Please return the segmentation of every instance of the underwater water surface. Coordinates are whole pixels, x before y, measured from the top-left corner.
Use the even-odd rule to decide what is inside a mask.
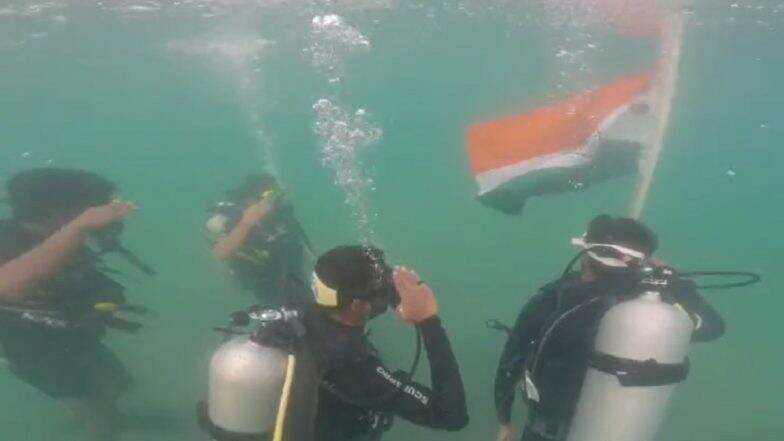
[[[0,2],[0,179],[27,168],[50,165],[83,168],[106,175],[121,185],[121,195],[140,206],[127,223],[126,243],[158,268],[159,276],[146,279],[118,260],[130,298],[156,311],[138,336],[112,334],[107,341],[134,373],[139,385],[123,402],[128,425],[123,441],[178,441],[207,439],[196,426],[194,406],[205,395],[207,361],[222,337],[211,329],[225,324],[229,313],[254,302],[211,257],[204,231],[205,209],[245,174],[269,170],[278,176],[318,252],[343,243],[373,242],[384,248],[391,261],[415,267],[436,291],[445,325],[460,362],[468,394],[471,424],[460,433],[435,432],[398,421],[385,440],[491,440],[496,428],[492,383],[504,336],[484,327],[490,317],[511,323],[537,287],[558,276],[574,252],[568,240],[581,234],[588,220],[600,213],[625,214],[635,183],[631,175],[574,191],[531,199],[520,216],[507,216],[478,203],[463,138],[469,124],[538,107],[624,73],[645,69],[655,62],[655,50],[645,38],[613,33],[580,8],[580,2],[406,0],[302,1],[223,0],[107,1]],[[662,258],[679,268],[695,270],[748,270],[762,273],[765,283],[747,289],[705,294],[728,322],[728,332],[720,341],[693,348],[691,376],[677,391],[660,439],[671,441],[784,440],[784,358],[782,344],[784,221],[784,143],[784,4],[777,0],[706,0],[689,6],[680,71],[669,130],[643,218],[660,236]],[[0,369],[0,440],[83,440],[58,404]],[[414,351],[411,330],[389,317],[374,324],[373,338],[389,365],[407,367]],[[518,405],[514,421],[521,424],[524,410]],[[427,368],[418,375],[428,383]]]

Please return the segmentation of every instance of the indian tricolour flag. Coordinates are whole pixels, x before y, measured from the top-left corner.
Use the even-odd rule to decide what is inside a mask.
[[[649,100],[654,78],[653,73],[641,73],[620,78],[596,89],[572,97],[564,101],[513,116],[476,124],[468,128],[466,136],[471,170],[479,187],[479,194],[492,202],[498,208],[522,205],[528,196],[562,190],[561,185],[578,186],[599,177],[595,172],[599,162],[616,155],[631,159],[625,162],[632,164],[650,131],[644,127],[650,125],[651,107]],[[541,175],[548,172],[558,176],[554,179]],[[585,167],[594,178],[587,178]],[[499,194],[508,200],[500,202]],[[613,148],[619,151],[606,151]]]
[[[563,100],[515,115],[471,125],[466,131],[466,140],[471,171],[478,185],[480,198],[489,205],[508,213],[519,213],[528,199],[533,196],[582,188],[592,183],[623,175],[638,173],[637,189],[630,212],[634,217],[639,216],[646,197],[667,127],[680,55],[681,35],[681,17],[674,16],[662,34],[662,57],[654,70],[625,75]]]

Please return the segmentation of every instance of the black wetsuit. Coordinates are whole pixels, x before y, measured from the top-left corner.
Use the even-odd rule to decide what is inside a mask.
[[[631,292],[636,292],[637,282],[624,277],[608,277],[592,282],[581,282],[578,275],[574,274],[566,280],[554,282],[543,287],[524,307],[518,317],[503,351],[499,364],[495,381],[495,400],[498,418],[501,424],[509,424],[511,420],[511,411],[516,389],[526,369],[531,370],[531,359],[538,349],[542,335],[560,315],[598,296],[609,298],[615,296],[621,298]],[[568,425],[574,413],[600,320],[611,303],[600,301],[581,308],[553,330],[547,344],[542,350],[533,376],[540,398],[538,403],[529,402],[529,411],[556,425]],[[692,317],[699,326],[693,334],[693,341],[709,341],[722,335],[725,328],[724,322],[714,309],[704,302],[690,281],[681,280],[670,291],[677,294],[677,301]],[[533,441],[552,439],[543,437],[527,427],[522,440]]]
[[[454,431],[462,429],[468,422],[465,393],[459,369],[446,334],[438,318],[433,318],[419,325],[431,370],[431,388],[406,379],[406,375],[390,371],[379,359],[361,328],[352,328],[333,321],[315,307],[307,325],[308,331],[313,339],[323,371],[315,428],[316,441],[353,441],[378,439],[383,431],[384,419],[392,415],[401,417],[415,424],[441,430]]]
[[[124,303],[123,287],[102,272],[97,266],[97,260],[86,247],[73,258],[71,263],[57,275],[37,288],[28,301],[21,303],[0,302],[0,344],[11,369],[15,375],[53,398],[81,398],[97,392],[101,381],[112,381],[114,386],[122,389],[129,387],[132,381],[120,362],[101,342],[108,324],[106,317],[95,315],[94,304],[103,302]],[[31,233],[12,220],[1,220],[0,225],[0,265],[20,256],[40,244],[46,237]],[[24,318],[19,313],[26,310],[33,311]]]
[[[292,206],[286,205],[279,207],[252,230],[247,241],[228,262],[233,274],[243,288],[253,292],[263,306],[276,307],[291,304],[302,304],[311,298],[300,295],[302,291],[298,286],[291,287],[291,283],[298,283],[297,280],[306,280],[303,274],[305,258],[305,250],[308,240],[295,216]],[[237,220],[228,225],[233,229],[236,225]]]

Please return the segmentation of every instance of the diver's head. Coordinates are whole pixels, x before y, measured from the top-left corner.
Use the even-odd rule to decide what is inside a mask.
[[[248,175],[238,187],[231,189],[226,192],[228,199],[239,205],[244,209],[251,205],[256,203],[271,192],[275,193],[280,191],[280,187],[275,177],[268,173]]]
[[[599,215],[591,221],[585,234],[582,238],[576,239],[573,242],[587,251],[581,262],[581,271],[584,279],[595,279],[605,275],[618,273],[631,268],[637,267],[654,253],[658,246],[658,240],[654,232],[642,223],[634,219]]]
[[[322,255],[317,261],[313,277],[313,291],[318,305],[327,310],[338,320],[344,323],[356,326],[363,326],[368,320],[385,312],[389,306],[397,303],[397,294],[392,277],[393,270],[385,263],[383,251],[375,248],[363,246],[343,246],[331,250]]]
[[[14,219],[28,225],[50,232],[55,231],[75,218],[88,208],[108,204],[117,188],[114,183],[96,174],[82,170],[54,168],[37,168],[15,174],[6,184],[8,200]]]

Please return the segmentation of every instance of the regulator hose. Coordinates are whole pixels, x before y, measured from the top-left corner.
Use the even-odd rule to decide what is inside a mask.
[[[696,288],[704,290],[722,290],[750,286],[762,282],[762,276],[758,273],[742,271],[692,271],[690,272],[681,272],[677,273],[680,277],[691,279],[703,277],[730,277],[745,278],[745,280],[720,284],[713,284],[701,285],[697,284]]]
[[[485,322],[486,327],[489,329],[501,332],[503,332],[509,336],[512,332],[511,327],[510,327],[499,320],[495,319],[490,319]]]
[[[111,250],[118,254],[134,267],[148,276],[153,276],[157,275],[157,271],[153,267],[146,263],[139,257],[135,253],[121,245],[118,244],[115,249]]]
[[[744,279],[737,282],[722,283],[701,285],[697,284],[695,288],[703,290],[724,290],[749,286],[762,282],[762,276],[758,273],[746,271],[692,271],[682,272],[673,269],[676,276],[680,278],[691,279],[705,277],[731,277]],[[600,245],[591,247],[580,251],[570,260],[563,273],[561,279],[565,280],[578,260],[590,251],[594,249],[604,248]]]
[[[684,272],[674,271],[678,277],[686,279],[692,279],[710,277],[742,278],[742,280],[735,282],[708,284],[703,285],[695,284],[695,288],[702,290],[724,290],[745,287],[757,284],[762,281],[762,276],[758,273],[746,271],[688,271]],[[592,249],[602,248],[600,245],[582,250],[571,259],[562,273],[561,280],[566,280],[577,262]],[[506,333],[507,335],[511,334],[511,330],[509,326],[496,319],[490,319],[485,322],[486,327],[490,329]],[[560,309],[561,301],[561,293],[559,293],[558,304]]]

